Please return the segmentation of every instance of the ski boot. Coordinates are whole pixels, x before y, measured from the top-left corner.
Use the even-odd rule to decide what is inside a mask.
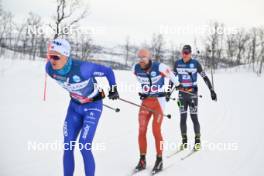
[[[187,140],[187,136],[188,135],[184,134],[182,136],[182,143],[180,147],[180,150],[183,150],[187,148],[188,147]]]
[[[157,158],[154,166],[152,170],[152,175],[154,175],[159,172],[162,171],[163,167],[163,165],[162,156],[157,156]]]
[[[140,158],[139,162],[136,167],[134,171],[137,172],[141,171],[145,169],[146,169],[146,162],[145,155],[140,155]]]
[[[195,140],[194,151],[200,151],[201,149],[201,145],[200,134],[196,134],[195,136]]]

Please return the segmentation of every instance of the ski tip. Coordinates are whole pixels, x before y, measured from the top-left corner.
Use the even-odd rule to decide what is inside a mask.
[[[166,156],[167,160],[168,159],[172,157],[169,155]]]
[[[159,173],[163,171],[164,170],[159,170],[161,171],[152,171],[151,174],[153,176],[153,175],[157,175]]]

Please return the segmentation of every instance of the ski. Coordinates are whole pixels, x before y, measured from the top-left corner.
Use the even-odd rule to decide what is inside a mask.
[[[183,160],[184,160],[188,158],[193,155],[193,154],[198,152],[200,150],[195,150],[193,149],[192,151],[185,156],[180,159]]]
[[[152,176],[155,175],[160,174],[158,173],[162,172],[162,170],[158,171],[152,171],[150,175]]]
[[[139,170],[133,169],[131,173],[127,175],[132,176],[136,174],[147,170],[145,169]]]
[[[139,170],[135,170],[135,169],[129,174],[127,175],[129,176],[133,176],[139,173],[146,171],[148,169]],[[151,175],[156,175],[164,170],[161,170],[156,172],[152,171],[151,171],[150,175],[153,176]]]
[[[172,157],[178,154],[183,151],[185,151],[183,149],[179,149],[166,156],[167,159]]]
[[[150,175],[158,175],[162,173],[168,169],[174,166],[175,164],[175,162],[171,163],[170,164],[165,166],[166,167],[162,167],[164,168],[158,172],[154,173],[151,172]]]

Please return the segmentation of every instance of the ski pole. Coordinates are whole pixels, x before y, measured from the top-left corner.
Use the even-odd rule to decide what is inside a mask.
[[[47,93],[47,73],[45,73],[44,87],[43,94],[43,101],[46,101]]]
[[[48,74],[45,72],[44,88],[43,97],[43,101],[46,101],[47,93],[47,80]],[[50,48],[50,43],[48,43],[48,47],[46,57],[46,64],[48,61],[48,52]]]
[[[170,100],[176,101],[178,99],[174,98],[170,98]]]
[[[176,88],[176,92],[178,90],[180,92],[186,93],[194,96],[199,96],[197,97],[202,98],[202,95],[197,95],[193,93],[190,92],[177,89]],[[172,90],[170,91],[171,95],[172,93],[176,87],[175,85]],[[171,98],[172,100],[176,100],[176,98]]]
[[[200,98],[202,98],[202,95],[197,95],[193,93],[187,91],[179,90],[179,92],[182,92],[190,95],[197,96]]]
[[[150,112],[154,113],[158,113],[156,111],[147,107],[146,106],[137,104],[127,100],[120,98],[118,99],[120,100],[127,103],[138,107],[142,107]],[[163,116],[167,117],[167,118],[171,119],[171,114],[163,114]]]
[[[118,108],[114,108],[108,105],[104,104],[102,105],[110,109],[115,111],[116,112],[120,112],[120,109]]]

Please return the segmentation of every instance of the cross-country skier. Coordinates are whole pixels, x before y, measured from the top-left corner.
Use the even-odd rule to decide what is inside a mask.
[[[96,81],[95,77],[100,77],[105,76],[108,80],[110,88],[111,86],[108,97],[113,100],[119,98],[119,95],[117,91],[116,83],[114,74],[111,68],[97,64],[73,59],[70,55],[70,45],[65,39],[56,39],[51,42],[48,51],[48,61],[46,65],[46,71],[51,78],[57,81],[57,83],[68,91],[71,98],[68,109],[63,128],[64,132],[64,153],[63,158],[64,176],[73,176],[74,170],[74,149],[75,143],[80,132],[79,143],[80,149],[83,157],[86,176],[94,176],[95,170],[95,161],[91,150],[91,146],[102,111],[102,100],[105,94],[96,87]]]
[[[197,113],[198,107],[198,98],[197,75],[198,72],[204,80],[210,91],[212,100],[217,100],[217,96],[213,88],[209,79],[203,69],[200,63],[196,60],[192,58],[192,51],[190,45],[185,45],[182,50],[182,59],[176,61],[174,68],[175,75],[177,75],[180,83],[179,94],[179,99],[178,103],[180,107],[180,112],[181,116],[180,125],[181,130],[182,140],[181,150],[187,148],[187,127],[186,123],[187,117],[187,110],[189,106],[190,114],[194,126],[195,138],[195,145],[194,150],[200,150],[200,125],[198,119]],[[170,94],[167,94],[167,101],[169,100]]]
[[[139,94],[142,101],[142,106],[139,111],[139,134],[138,138],[140,154],[140,159],[138,164],[135,169],[135,172],[140,171],[146,168],[147,138],[146,140],[147,127],[152,115],[153,115],[152,130],[155,140],[157,156],[155,164],[152,173],[156,173],[162,170],[163,166],[162,157],[162,142],[163,140],[161,132],[161,124],[162,124],[165,100],[164,81],[164,77],[168,77],[175,85],[179,85],[178,79],[177,79],[172,71],[165,64],[153,61],[152,60],[152,55],[150,51],[146,49],[140,49],[137,54],[139,62],[133,66],[133,72],[136,76],[138,80],[141,84],[142,90]],[[155,111],[154,113],[147,110],[143,107],[147,107]]]

